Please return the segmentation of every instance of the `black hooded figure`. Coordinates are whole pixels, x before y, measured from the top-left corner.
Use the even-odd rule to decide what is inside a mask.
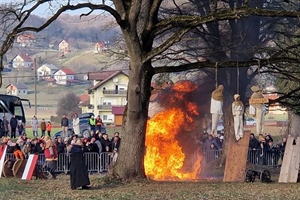
[[[70,165],[70,178],[71,188],[72,190],[82,187],[82,189],[89,189],[90,187],[90,182],[88,174],[88,169],[86,165],[85,164],[84,155],[83,157],[82,143],[80,139],[77,139],[76,143],[74,144],[73,145],[71,150]]]

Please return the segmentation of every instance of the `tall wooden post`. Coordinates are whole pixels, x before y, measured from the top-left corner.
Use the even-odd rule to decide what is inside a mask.
[[[296,183],[298,178],[299,169],[300,157],[300,137],[297,138],[296,143],[295,145],[294,141],[294,137],[290,136],[289,135],[286,145],[284,155],[280,172],[279,181],[279,182],[284,183]]]
[[[34,58],[34,98],[35,109],[34,111],[36,117],[37,114],[37,65],[36,58]]]
[[[244,182],[245,180],[245,173],[247,161],[249,144],[250,136],[251,131],[245,131],[244,134],[243,138],[238,141],[234,138],[234,134],[231,134],[230,138],[229,139],[229,143],[226,161],[225,167],[225,171],[224,175],[223,182]]]

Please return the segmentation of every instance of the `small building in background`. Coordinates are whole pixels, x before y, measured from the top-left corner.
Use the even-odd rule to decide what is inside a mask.
[[[7,94],[19,96],[20,95],[27,95],[28,93],[28,88],[25,84],[21,83],[17,83],[15,84],[11,83],[7,86],[6,87],[6,92]]]
[[[123,122],[123,115],[125,110],[125,106],[112,106],[112,113],[114,116],[114,125],[118,126],[122,126]]]
[[[90,103],[90,98],[89,94],[85,93],[87,94],[84,94],[80,96],[79,95],[80,103],[79,101],[79,106],[82,110],[82,113],[87,113],[89,111],[88,108],[88,107]]]
[[[12,67],[16,69],[28,69],[32,68],[33,64],[33,60],[26,54],[22,54],[15,56],[12,61]]]
[[[59,70],[59,68],[52,64],[43,64],[42,66],[37,69],[37,77],[39,80],[42,79],[53,78],[54,73]]]
[[[64,40],[62,40],[59,44],[59,52],[60,52],[64,55],[65,55],[70,52],[70,47],[69,43]]]
[[[96,53],[100,53],[106,50],[106,46],[104,42],[98,42],[95,44],[94,51]]]
[[[22,34],[18,36],[16,41],[19,46],[26,47],[31,46],[35,46],[36,41],[36,37],[34,35],[30,34]]]
[[[54,73],[54,79],[56,80],[56,84],[61,85],[68,85],[66,84],[74,82],[74,72],[71,70],[67,68],[63,68],[59,70]]]

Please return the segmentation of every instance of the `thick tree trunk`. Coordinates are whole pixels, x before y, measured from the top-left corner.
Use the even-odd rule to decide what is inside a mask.
[[[289,127],[289,133],[291,133],[294,137],[298,137],[299,136],[300,124],[300,116],[293,113],[289,113],[289,119],[290,117],[289,122],[290,122]]]
[[[234,124],[233,120],[232,109],[231,105],[233,101],[233,94],[232,94],[229,92],[224,91],[224,96],[223,113],[224,131],[224,136],[225,140],[223,144],[223,152],[221,157],[219,161],[219,165],[221,166],[225,166],[226,159],[229,141],[233,136],[234,138],[234,133],[233,124]]]
[[[131,63],[129,75],[128,94],[128,100],[127,107],[126,111],[121,143],[117,162],[113,170],[113,175],[123,180],[127,180],[139,178],[145,178],[144,162],[145,146],[145,138],[146,128],[148,116],[148,111],[149,101],[151,93],[151,82],[152,74],[150,65],[143,65],[139,63]]]

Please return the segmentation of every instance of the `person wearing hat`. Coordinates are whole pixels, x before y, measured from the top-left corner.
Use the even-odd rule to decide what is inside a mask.
[[[250,98],[250,100],[249,114],[256,118],[257,123],[256,124],[256,129],[257,135],[262,134],[264,134],[263,133],[264,115],[266,114],[265,107],[266,106],[262,103],[254,103],[251,100],[260,99],[264,98],[264,97],[259,87],[257,86],[252,86],[251,89],[253,93]]]
[[[211,103],[210,112],[212,115],[212,128],[211,133],[212,135],[216,135],[216,131],[218,122],[223,114],[222,108],[223,106],[223,93],[224,87],[223,85],[219,85],[212,93],[211,99]]]
[[[232,104],[232,112],[234,119],[234,127],[235,137],[237,141],[243,137],[244,129],[243,124],[244,106],[241,100],[240,101],[240,96],[239,94],[235,94],[234,97],[234,102]]]

